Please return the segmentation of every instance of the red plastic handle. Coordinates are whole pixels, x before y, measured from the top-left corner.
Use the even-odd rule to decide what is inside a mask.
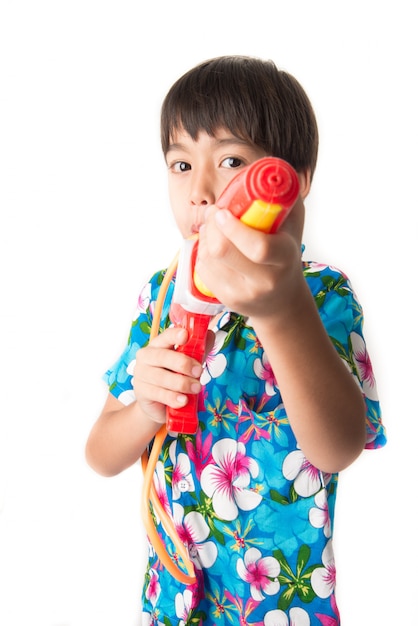
[[[170,316],[171,320],[176,326],[180,326],[187,329],[189,336],[188,341],[183,345],[177,347],[177,351],[187,354],[202,363],[204,358],[207,332],[211,316],[207,315],[198,314],[186,311],[180,304],[173,303],[170,308]],[[188,402],[185,406],[178,409],[167,407],[167,418],[166,422],[167,430],[180,433],[189,434],[195,434],[198,427],[198,395],[194,394],[188,394]]]

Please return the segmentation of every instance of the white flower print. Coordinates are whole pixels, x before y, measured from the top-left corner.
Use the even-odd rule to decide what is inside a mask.
[[[310,626],[310,618],[307,612],[303,608],[295,607],[290,609],[288,618],[284,611],[280,610],[272,610],[267,612],[264,617],[264,626]]]
[[[191,472],[191,466],[189,457],[184,453],[179,453],[176,458],[176,448],[177,442],[174,440],[170,446],[169,452],[170,458],[173,464],[172,484],[173,500],[178,500],[182,492],[191,492],[195,490],[194,481]]]
[[[273,595],[279,592],[280,583],[277,577],[280,572],[280,564],[275,558],[270,556],[266,557],[261,556],[262,553],[256,548],[252,547],[245,552],[244,559],[239,558],[237,562],[237,572],[241,579],[250,583],[250,592],[253,599],[257,601],[263,601],[266,595]]]
[[[219,441],[213,446],[212,453],[214,462],[207,465],[202,471],[201,480],[202,490],[211,498],[215,514],[221,519],[230,520],[236,519],[238,515],[238,509],[251,510],[257,507],[262,498],[260,494],[249,489],[250,478],[258,476],[259,468],[257,462],[245,455],[246,449],[243,443],[228,438]]]
[[[272,396],[276,393],[275,386],[276,382],[272,368],[268,360],[265,352],[264,352],[261,359],[259,358],[255,359],[253,367],[255,373],[258,378],[265,381],[265,391],[268,396]]]
[[[124,391],[118,396],[118,400],[126,406],[130,404],[136,400],[134,389],[129,389]],[[136,363],[136,359],[132,359],[127,366],[126,373],[130,376],[134,376],[134,368]]]
[[[178,533],[183,543],[187,545],[190,556],[195,565],[198,569],[207,568],[212,566],[216,560],[218,552],[216,545],[213,541],[206,541],[210,533],[210,529],[201,513],[194,511],[190,512],[184,516],[184,509],[179,503],[173,503],[174,522]]]
[[[371,400],[378,400],[377,388],[371,362],[364,340],[359,334],[352,332],[350,336],[353,352],[353,358],[362,383],[363,393]]]
[[[126,370],[128,375],[133,376],[134,374],[134,370],[136,363],[136,357],[129,362],[129,363]]]
[[[126,406],[132,403],[137,399],[133,390],[125,390],[127,391],[123,391],[118,397],[118,400],[123,404]]]
[[[285,459],[282,467],[283,473],[286,479],[294,481],[294,487],[297,494],[303,497],[308,497],[315,494],[321,488],[321,472],[308,461],[301,450],[295,450],[288,454]]]
[[[190,589],[186,589],[183,593],[177,593],[175,599],[175,605],[176,615],[179,619],[178,625],[183,626],[187,623],[188,616],[192,606],[193,597],[192,593]]]
[[[312,573],[311,580],[312,587],[316,594],[321,598],[328,598],[334,591],[336,580],[336,573],[333,549],[331,538],[327,543],[322,554],[323,567],[316,568]]]
[[[227,361],[224,354],[220,353],[227,333],[221,330],[218,330],[215,335],[215,340],[214,345],[211,351],[207,356],[205,362],[205,366],[202,372],[200,380],[201,384],[205,385],[212,379],[221,376],[226,367]]]
[[[316,528],[323,528],[324,535],[328,538],[331,536],[331,522],[329,512],[327,494],[325,489],[323,489],[317,493],[315,497],[315,502],[316,506],[311,508],[309,512],[309,519],[312,526]]]

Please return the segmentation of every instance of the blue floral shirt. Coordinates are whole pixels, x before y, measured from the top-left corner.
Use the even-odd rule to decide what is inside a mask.
[[[143,624],[233,626],[255,625],[272,626],[338,626],[340,622],[335,593],[336,575],[332,543],[334,510],[339,476],[324,474],[308,462],[295,439],[270,364],[254,331],[239,314],[225,312],[217,324],[215,345],[207,358],[201,380],[203,386],[199,399],[199,428],[196,435],[167,434],[155,469],[154,484],[158,495],[190,553],[198,577],[194,586],[181,583],[167,572],[151,545],[143,592]],[[367,409],[367,448],[378,448],[386,442],[372,367],[363,336],[363,317],[361,307],[346,276],[333,267],[303,261],[304,274],[327,332],[339,355],[362,389]],[[156,273],[142,291],[126,348],[119,360],[105,375],[111,393],[125,404],[133,402],[132,377],[136,351],[148,343],[153,314],[164,272]],[[161,328],[169,326],[168,312],[174,285],[171,281],[161,319]],[[175,548],[156,518],[158,529],[175,560]]]

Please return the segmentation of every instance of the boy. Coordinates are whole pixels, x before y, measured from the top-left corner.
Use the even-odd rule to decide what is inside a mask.
[[[166,407],[181,407],[187,403],[187,394],[199,394],[199,429],[195,436],[166,433],[154,479],[157,492],[187,544],[196,571],[197,583],[188,585],[173,578],[151,548],[143,596],[143,623],[266,624],[340,624],[335,597],[335,572],[332,548],[333,515],[338,473],[353,462],[364,447],[380,447],[385,441],[373,374],[362,334],[362,312],[347,278],[336,269],[301,260],[304,208],[316,163],[318,140],[316,121],[310,102],[297,81],[270,62],[237,56],[212,59],[189,71],[172,86],[163,104],[161,118],[162,149],[167,162],[170,202],[177,225],[184,238],[199,231],[199,247],[196,269],[201,279],[227,310],[213,319],[205,365],[174,349],[187,341],[187,330],[170,326],[167,304],[162,317],[162,332],[150,341],[149,331],[163,272],[156,273],[141,293],[127,348],[107,376],[110,392],[103,410],[90,435],[86,450],[88,462],[100,473],[112,476],[138,461],[166,420]],[[215,204],[226,184],[241,168],[266,155],[283,158],[297,170],[301,195],[278,233],[268,235],[245,226],[227,210],[219,210]],[[158,527],[172,554],[174,550],[162,527]]]

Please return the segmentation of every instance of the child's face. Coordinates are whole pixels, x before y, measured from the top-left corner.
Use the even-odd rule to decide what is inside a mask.
[[[198,232],[200,226],[204,221],[205,208],[209,205],[215,204],[227,184],[242,168],[267,154],[262,150],[233,135],[229,130],[220,128],[213,137],[204,132],[200,132],[195,142],[185,130],[180,130],[175,133],[166,156],[166,160],[168,167],[168,183],[170,202],[177,225],[183,237],[187,238],[192,234]]]

